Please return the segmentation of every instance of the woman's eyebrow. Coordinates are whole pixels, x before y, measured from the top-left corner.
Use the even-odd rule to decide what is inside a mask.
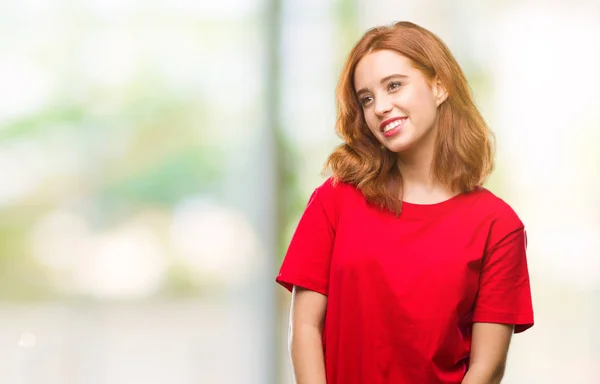
[[[401,74],[393,74],[385,77],[380,80],[380,84],[382,84],[393,78],[407,78],[408,76]],[[369,90],[366,88],[362,88],[356,92],[357,97],[359,94],[366,92]]]

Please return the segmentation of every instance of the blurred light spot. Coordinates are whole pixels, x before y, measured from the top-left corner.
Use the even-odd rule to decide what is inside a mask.
[[[56,211],[42,218],[33,228],[31,238],[34,256],[42,263],[56,273],[57,279],[56,283],[71,291],[103,298],[132,298],[145,296],[154,293],[159,287],[166,271],[166,263],[158,242],[153,232],[142,224],[128,224],[106,233],[98,234],[91,232],[83,218],[68,212]]]
[[[211,273],[218,280],[223,280],[228,283],[242,283],[256,270],[259,261],[257,257],[259,250],[258,241],[253,229],[240,213],[217,205],[201,199],[191,199],[178,206],[174,213],[171,237],[176,249],[192,269],[203,274]]]
[[[19,347],[28,348],[32,348],[33,346],[34,348],[37,343],[37,339],[35,335],[31,333],[27,332],[26,332],[21,335],[21,336],[18,343]]]
[[[165,261],[155,237],[147,228],[133,225],[115,230],[111,233],[89,237],[83,254],[78,255],[77,264],[74,272],[75,284],[81,292],[104,298],[142,297],[151,294],[158,289],[166,270]]]

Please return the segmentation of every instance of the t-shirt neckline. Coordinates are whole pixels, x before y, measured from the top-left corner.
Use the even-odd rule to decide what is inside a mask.
[[[462,192],[443,201],[437,203],[427,204],[421,204],[408,202],[403,200],[402,203],[402,209],[401,216],[434,216],[443,214],[448,212],[461,203],[471,194],[480,189],[478,188],[472,192]]]

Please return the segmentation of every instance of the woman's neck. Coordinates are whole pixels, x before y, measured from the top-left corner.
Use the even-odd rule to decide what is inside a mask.
[[[418,156],[407,157],[406,155],[398,156],[398,165],[402,178],[402,200],[417,204],[434,204],[448,199],[456,195],[460,191],[454,191],[433,177],[431,170],[433,159],[432,150],[431,153],[423,153]]]

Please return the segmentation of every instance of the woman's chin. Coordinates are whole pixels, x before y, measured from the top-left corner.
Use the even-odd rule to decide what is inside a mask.
[[[409,144],[405,143],[388,143],[388,144],[384,146],[391,152],[398,154],[400,154],[403,152],[407,151],[411,147]]]

